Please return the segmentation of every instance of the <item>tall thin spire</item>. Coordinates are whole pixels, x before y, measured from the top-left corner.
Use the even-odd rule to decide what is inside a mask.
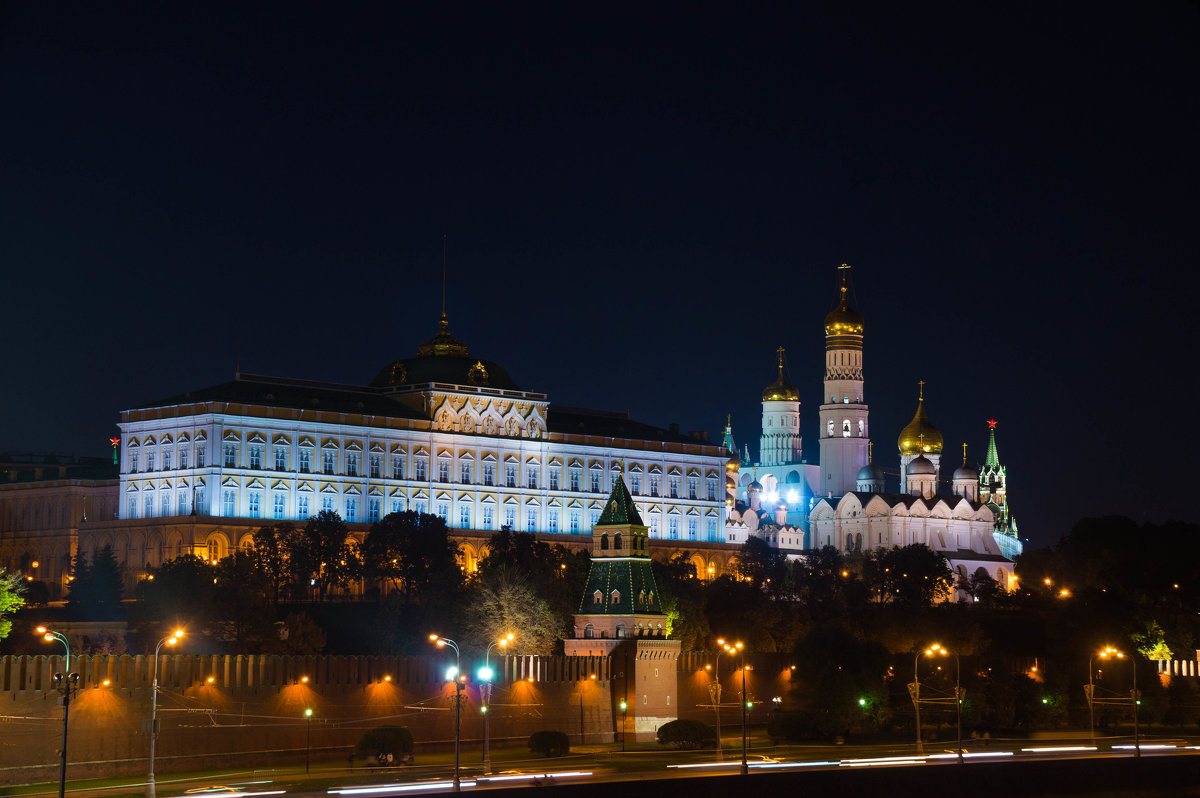
[[[441,319],[446,320],[446,283],[447,261],[446,253],[447,251],[447,235],[443,234],[443,254],[442,287]]]
[[[985,462],[986,468],[1000,468],[995,438],[995,430],[997,422],[994,420],[989,420],[989,442]]]
[[[868,440],[868,464],[871,464],[873,461],[873,442]]]
[[[923,380],[919,380],[919,402],[923,402],[923,387],[926,381]]]
[[[780,381],[783,377],[783,358],[785,350],[784,347],[781,346],[777,348],[778,360],[778,374]]]
[[[962,445],[963,459],[963,466],[965,467],[967,464],[967,448],[968,444],[964,441]]]

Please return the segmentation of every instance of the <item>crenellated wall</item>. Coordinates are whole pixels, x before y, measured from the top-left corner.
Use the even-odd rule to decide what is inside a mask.
[[[346,757],[366,728],[386,724],[408,726],[420,748],[447,745],[453,740],[453,685],[442,680],[451,657],[318,657],[161,655],[159,662],[157,772],[218,766],[297,762],[303,759],[307,726],[303,710],[312,708],[311,742],[313,758]],[[497,675],[490,714],[492,739],[523,739],[536,730],[557,729],[586,742],[612,741],[614,734],[611,663],[606,657],[493,657]],[[147,769],[153,657],[127,656],[72,657],[71,670],[80,673],[80,688],[70,707],[68,758],[70,778],[95,773],[141,773]],[[52,674],[63,669],[63,656],[0,656],[0,785],[48,780],[56,776],[62,712],[57,692],[52,689]],[[462,734],[469,750],[482,735],[479,688],[473,682],[464,691]]]

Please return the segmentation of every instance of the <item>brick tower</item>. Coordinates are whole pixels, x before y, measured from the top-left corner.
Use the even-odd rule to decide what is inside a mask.
[[[678,717],[677,662],[680,651],[680,641],[667,639],[666,617],[661,608],[648,552],[648,527],[644,525],[621,475],[617,475],[602,514],[594,526],[590,571],[575,621],[574,638],[563,641],[566,656],[612,656],[614,677],[613,712],[620,733],[630,740],[653,741],[659,726]],[[627,712],[619,710],[622,699],[627,703]]]

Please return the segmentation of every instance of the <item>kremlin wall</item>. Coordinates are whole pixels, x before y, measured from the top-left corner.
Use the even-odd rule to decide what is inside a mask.
[[[225,655],[214,656],[160,655],[156,770],[159,774],[221,766],[294,766],[305,757],[305,708],[312,708],[311,755],[314,760],[347,760],[364,731],[377,725],[401,725],[413,732],[418,765],[424,752],[453,746],[453,685],[442,680],[449,656],[344,657]],[[522,745],[532,732],[549,728],[569,734],[573,745],[620,740],[622,717],[618,704],[625,676],[616,670],[620,657],[506,656],[491,660],[497,673],[491,708],[490,735],[494,743]],[[153,658],[146,655],[72,657],[71,670],[80,673],[80,689],[70,704],[69,779],[102,774],[136,775],[146,773]],[[61,656],[0,656],[0,785],[53,780],[57,774],[62,712],[51,675],[64,667]],[[677,659],[679,696],[671,696],[681,716],[715,722],[710,693],[712,655],[698,652]],[[764,724],[774,696],[786,696],[791,671],[784,655],[762,655],[746,655],[751,668],[747,691],[756,704],[750,723]],[[462,730],[465,766],[477,765],[482,733],[479,686],[472,681],[464,691]],[[729,657],[722,664],[724,690],[722,723],[726,737],[735,737],[740,726],[739,681]]]

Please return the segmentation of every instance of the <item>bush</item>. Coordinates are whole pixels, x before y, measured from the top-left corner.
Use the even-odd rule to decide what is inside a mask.
[[[680,719],[663,724],[657,731],[657,738],[659,743],[665,745],[673,745],[682,749],[692,749],[715,746],[716,736],[714,728],[700,721],[689,719]]]
[[[566,755],[570,750],[570,745],[568,735],[558,731],[544,730],[535,732],[529,737],[528,744],[530,751],[548,757],[558,757]]]
[[[384,761],[388,754],[392,754],[395,762],[400,763],[408,761],[414,748],[412,733],[407,728],[398,726],[378,726],[365,732],[355,747],[355,757],[369,761],[378,756]]]

